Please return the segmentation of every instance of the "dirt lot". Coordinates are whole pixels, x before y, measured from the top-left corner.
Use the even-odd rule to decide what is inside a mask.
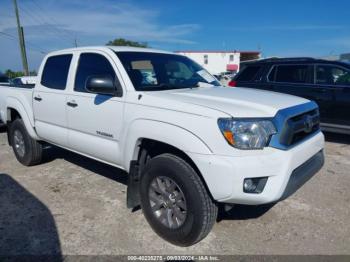
[[[271,207],[250,207],[238,206],[226,214],[222,213],[209,236],[198,244],[189,248],[182,248],[171,245],[159,238],[150,228],[144,218],[141,210],[132,213],[125,206],[126,190],[126,176],[122,171],[61,149],[53,148],[46,150],[46,163],[33,167],[27,168],[18,163],[6,141],[6,136],[2,129],[0,136],[0,254],[45,254],[49,253],[74,254],[104,254],[108,255],[121,254],[338,254],[350,254],[350,137],[338,135],[327,136],[325,167],[292,197]]]

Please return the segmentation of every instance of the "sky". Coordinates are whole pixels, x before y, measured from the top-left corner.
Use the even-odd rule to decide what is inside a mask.
[[[103,45],[115,38],[125,38],[130,40],[146,42],[153,48],[169,50],[246,50],[250,51],[261,50],[263,57],[278,56],[284,57],[297,56],[311,56],[320,57],[350,52],[350,0],[331,1],[327,0],[263,0],[223,0],[209,1],[179,0],[175,1],[165,0],[47,0],[18,0],[20,18],[24,31],[30,70],[37,70],[45,53],[55,50],[73,47],[77,42],[78,46]],[[0,0],[0,72],[7,69],[21,70],[22,66],[21,62],[13,4],[13,0]]]

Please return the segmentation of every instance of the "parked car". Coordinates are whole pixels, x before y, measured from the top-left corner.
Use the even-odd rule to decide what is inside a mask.
[[[230,81],[235,75],[237,73],[233,72],[224,72],[220,74],[217,78],[223,86],[227,86]]]
[[[13,85],[18,87],[27,88],[33,88],[35,84],[36,77],[34,76],[16,77],[18,78],[9,79],[8,77],[4,76],[0,76],[0,85],[5,86],[9,86]],[[6,125],[2,119],[0,113],[0,127],[2,127]]]
[[[216,220],[219,203],[256,205],[278,201],[287,197],[295,191],[323,166],[324,137],[319,128],[318,108],[315,103],[302,98],[264,91],[222,87],[212,75],[187,57],[164,51],[129,47],[84,47],[53,52],[47,55],[42,62],[34,89],[0,86],[0,112],[2,119],[8,123],[8,140],[18,161],[27,166],[39,164],[42,158],[44,141],[120,168],[129,173],[127,193],[127,206],[133,208],[140,205],[147,220],[156,233],[171,243],[182,246],[189,246],[203,239],[210,231]],[[153,81],[144,81],[151,74]]]
[[[231,78],[231,79],[238,73],[235,71],[225,71],[227,72],[222,72],[221,75],[223,77]]]
[[[3,75],[0,73],[0,85],[8,85],[10,84],[9,79],[7,76]],[[0,115],[0,127],[4,125],[3,121],[2,120]]]
[[[344,62],[323,60],[310,58],[278,58],[261,60],[245,64],[238,75],[230,82],[229,86],[236,86],[274,91],[303,97],[314,101],[320,106],[321,126],[323,130],[340,133],[350,134],[350,64]]]
[[[10,83],[9,78],[7,76],[0,74],[0,85],[9,85]]]
[[[35,76],[23,76],[21,77],[17,77],[10,80],[11,85],[23,85],[34,86],[36,82],[37,77]]]

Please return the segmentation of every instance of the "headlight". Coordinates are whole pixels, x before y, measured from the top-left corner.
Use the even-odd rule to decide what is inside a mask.
[[[218,119],[218,125],[222,133],[229,144],[237,148],[242,149],[261,149],[268,145],[271,135],[276,134],[276,128],[270,120],[243,119],[223,118]]]

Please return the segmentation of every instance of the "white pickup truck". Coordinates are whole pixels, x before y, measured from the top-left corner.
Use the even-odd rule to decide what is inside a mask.
[[[315,103],[302,98],[271,92],[248,89],[222,87],[212,75],[187,57],[163,51],[126,47],[86,47],[53,52],[45,57],[39,70],[37,81],[33,89],[10,86],[0,86],[0,117],[8,126],[8,140],[19,162],[27,166],[41,163],[43,143],[50,143],[125,170],[129,175],[127,203],[130,208],[140,205],[146,218],[156,233],[171,243],[182,246],[189,246],[203,239],[210,231],[217,218],[218,203],[255,205],[276,202],[289,196],[318,171],[323,165],[324,137],[319,128],[319,111]]]

